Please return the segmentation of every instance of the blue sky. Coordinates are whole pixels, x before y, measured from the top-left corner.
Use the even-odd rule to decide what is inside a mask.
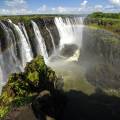
[[[57,14],[55,13],[62,14],[68,13],[73,14],[77,14],[86,13],[86,14],[97,11],[108,12],[120,12],[120,0],[0,0],[0,14],[9,14],[7,15],[14,14],[42,14],[46,13],[51,14]]]

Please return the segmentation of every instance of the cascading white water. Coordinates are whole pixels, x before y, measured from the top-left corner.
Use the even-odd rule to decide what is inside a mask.
[[[33,59],[33,55],[31,46],[30,42],[26,29],[23,22],[22,24],[20,23],[18,23],[19,26],[23,32],[27,42],[30,49],[30,52]]]
[[[47,26],[46,27],[47,32],[48,31],[51,38],[52,43],[53,47],[53,52],[57,51],[56,50],[54,39],[52,35],[50,30],[49,30]]]
[[[7,81],[7,77],[9,73],[14,72],[21,71],[23,70],[20,64],[20,62],[17,57],[16,49],[15,45],[16,47],[15,43],[16,44],[14,36],[10,29],[6,27],[6,25],[0,21],[0,24],[4,31],[5,37],[4,45],[7,46],[5,47],[7,48],[2,51],[0,51],[1,55],[0,53],[0,66],[1,70],[0,75],[1,76],[0,80],[4,82]],[[1,50],[2,48],[2,43],[0,46]]]
[[[75,44],[79,46],[81,49],[82,44],[82,40],[83,26],[84,28],[83,22],[83,18],[81,17],[69,18],[55,17],[55,23],[57,27],[60,37],[60,47],[61,49],[63,45],[66,44]]]
[[[13,38],[11,38],[9,29],[5,26],[5,23],[4,25],[1,21],[0,23],[2,26],[3,27],[6,38],[7,41],[6,42],[7,45],[6,45],[9,49],[9,51],[8,51],[12,60],[13,61],[17,62],[19,60],[17,60],[15,52],[12,48],[13,48],[12,41],[13,40],[15,39]],[[4,61],[3,59],[2,62]],[[9,62],[11,62],[10,60]]]
[[[68,58],[67,56],[66,58],[66,62],[74,61],[78,61],[80,54],[80,50],[82,46],[83,34],[84,25],[83,22],[84,18],[82,17],[62,17],[64,18],[60,17],[55,17],[55,24],[58,30],[60,38],[59,49],[59,51],[63,51],[61,50],[65,49],[66,45],[68,46],[72,45],[76,45],[77,48],[79,48],[75,50],[73,55]],[[68,50],[70,51],[73,49],[69,50],[71,49]]]
[[[4,30],[4,35],[5,37],[4,41],[4,45],[2,41],[0,41],[0,94],[1,92],[2,86],[6,84],[5,83],[7,82],[8,75],[13,72],[18,72],[23,71],[23,67],[21,66],[20,61],[17,57],[17,51],[15,38],[13,33],[4,23],[0,21],[0,25],[3,30]]]
[[[17,25],[11,22],[13,21],[9,20],[8,21],[10,26],[8,26],[4,23],[0,22],[0,24],[5,33],[5,41],[0,42],[0,87],[1,85],[1,84],[6,83],[8,76],[10,73],[24,71],[24,68],[27,62],[31,61],[33,58],[34,54],[32,51],[33,47],[31,43],[29,42],[29,38],[26,30],[24,24],[21,24],[21,23]],[[63,60],[61,61],[67,62],[74,61],[78,61],[79,55],[80,55],[79,51],[79,47],[80,49],[82,45],[82,40],[83,26],[84,28],[83,22],[83,18],[76,17],[74,18],[67,18],[55,17],[55,24],[58,30],[60,38],[60,42],[59,47],[57,50],[56,48],[54,40],[55,39],[52,35],[51,30],[46,27],[47,33],[50,35],[52,44],[53,44],[53,60],[55,55],[58,61],[60,61],[59,58]],[[38,55],[42,55],[47,65],[52,66],[53,63],[54,65],[54,62],[51,64],[48,63],[50,59],[48,59],[48,55],[46,45],[44,40],[39,29],[38,25],[33,21],[31,21],[33,27],[35,38],[32,42],[35,46],[34,46]],[[65,44],[69,45],[74,44],[78,47],[78,48],[71,57],[67,58],[63,56],[60,56],[60,51]],[[5,50],[4,49],[4,45],[7,46]],[[35,45],[34,43],[35,41]]]
[[[23,67],[25,67],[26,63],[31,61],[33,59],[32,52],[28,43],[27,42],[25,37],[23,33],[19,27],[19,26],[13,23],[12,22],[11,20],[10,22],[14,27],[18,34],[19,38],[20,41],[19,41],[21,44],[21,49],[22,63]]]
[[[27,41],[28,44],[30,48],[31,48],[31,47],[28,35],[25,27],[24,23],[20,24],[22,23],[18,23],[18,24],[23,32]],[[33,55],[32,54],[32,56],[33,56]]]
[[[38,45],[39,49],[38,47],[39,51],[38,49],[39,53],[41,53],[44,58],[45,61],[47,61],[48,57],[47,49],[45,44],[44,39],[43,39],[39,29],[37,25],[34,21],[31,21],[31,23],[32,23],[35,36],[38,43]]]

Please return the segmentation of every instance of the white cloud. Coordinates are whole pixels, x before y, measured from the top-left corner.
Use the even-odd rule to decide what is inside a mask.
[[[5,14],[9,14],[10,11],[7,9],[0,9],[0,14],[4,15]]]
[[[105,9],[113,9],[115,7],[112,5],[109,5],[105,6]]]
[[[78,9],[80,8],[74,7],[67,7],[57,6],[59,7],[49,9],[50,12],[51,10],[51,13],[55,13],[66,14],[66,13],[71,14],[78,13],[79,12]]]
[[[49,8],[45,5],[43,5],[36,11],[39,13],[64,13],[68,11],[66,7],[58,6],[59,7]]]
[[[80,7],[78,9],[79,13],[81,10],[81,12],[86,11],[87,7],[88,8],[87,4],[88,2],[89,1],[85,0],[80,4]]]
[[[89,1],[85,0],[81,3],[81,6],[86,6],[88,2]]]
[[[52,11],[53,11],[57,10],[56,9],[54,6],[52,9],[51,7]]]
[[[103,6],[101,5],[95,5],[94,9],[95,7],[95,11],[99,12],[97,11],[103,11]]]
[[[61,6],[60,5],[57,9],[59,13],[63,13],[67,11],[67,8]]]
[[[27,0],[6,0],[4,1],[5,7],[4,9],[0,9],[0,14],[7,14],[5,15],[10,14],[14,15],[19,14],[31,14],[34,12],[30,10],[29,11],[27,4]]]
[[[104,6],[99,4],[100,5],[95,5],[93,6],[87,5],[87,2],[81,2],[84,3],[84,6],[80,4],[80,7],[65,7],[61,6],[55,7],[50,8],[44,5],[40,7],[39,11],[38,12],[39,14],[43,13],[54,14],[60,14],[58,13],[63,14],[88,14],[89,13],[101,11],[102,12],[119,12],[120,10],[120,9],[117,8],[117,9],[112,5],[108,5]]]
[[[45,4],[41,6],[37,11],[39,12],[43,12],[47,11],[47,4],[46,6]]]
[[[11,9],[0,9],[0,15],[16,15],[23,14],[21,15],[28,14],[32,14],[34,12],[26,9],[18,9],[20,10],[15,9],[9,10]]]
[[[9,7],[16,8],[18,8],[19,5],[19,8],[24,7],[26,7],[27,3],[26,4],[26,0],[5,0],[5,5]]]
[[[13,14],[34,14],[32,13],[36,14],[40,14],[44,13],[43,14],[47,13],[50,14],[67,14],[65,13],[72,14],[84,14],[91,13],[96,11],[109,12],[120,12],[120,7],[115,6],[115,4],[118,5],[120,5],[120,0],[108,0],[113,4],[109,4],[105,6],[104,4],[104,6],[100,5],[89,5],[87,0],[84,0],[81,2],[79,7],[70,7],[66,6],[50,7],[46,5],[45,4],[41,6],[35,10],[34,11],[30,10],[29,10],[27,2],[29,0],[4,0],[5,5],[3,9],[1,7],[0,12],[0,14],[7,14],[5,15],[10,14],[8,15]]]
[[[109,0],[112,4],[120,6],[120,0]]]

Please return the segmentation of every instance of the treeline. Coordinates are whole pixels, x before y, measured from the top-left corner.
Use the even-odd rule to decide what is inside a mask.
[[[26,24],[30,24],[28,23],[32,20],[38,20],[43,18],[50,19],[54,17],[55,16],[50,15],[52,16],[48,15],[50,16],[46,15],[18,15],[14,16],[0,16],[0,20],[3,21],[7,21],[8,19],[12,20],[16,25],[18,22],[24,22]]]
[[[95,18],[109,18],[116,19],[120,19],[120,13],[105,13],[99,12],[95,12],[95,13],[88,15],[88,17]]]
[[[93,13],[87,16],[84,22],[85,22],[86,25],[93,26],[93,27],[105,29],[113,32],[118,34],[119,36],[120,34],[120,13],[108,13],[96,12],[94,13]]]

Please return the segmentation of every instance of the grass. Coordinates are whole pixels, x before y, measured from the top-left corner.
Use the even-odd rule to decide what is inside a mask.
[[[101,29],[105,29],[109,31],[113,32],[119,35],[120,33],[120,14],[116,14],[110,13],[112,14],[107,13],[109,14],[105,13],[95,13],[88,15],[88,17],[84,20],[89,22],[87,22],[88,27],[89,26],[92,26],[98,29],[98,28]]]
[[[1,107],[0,110],[0,119],[6,116],[9,111],[9,107]]]

